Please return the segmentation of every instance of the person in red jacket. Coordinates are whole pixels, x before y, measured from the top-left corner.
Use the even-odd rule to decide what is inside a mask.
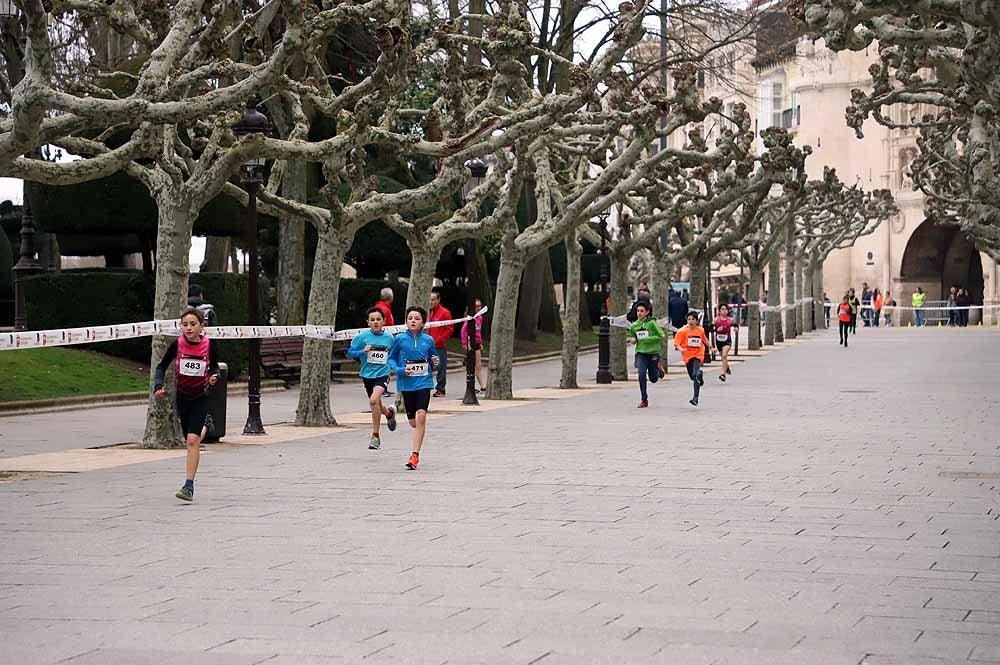
[[[434,397],[444,397],[446,392],[447,366],[447,353],[446,344],[448,339],[452,336],[454,325],[427,328],[428,333],[433,339],[440,362],[437,366],[436,390],[433,394]],[[441,297],[440,290],[435,287],[432,291],[430,299],[430,306],[428,314],[428,322],[449,320],[453,318],[451,312],[441,304]]]
[[[384,319],[384,326],[387,327],[395,326],[391,306],[394,298],[394,294],[391,288],[386,287],[381,290],[379,300],[373,305],[382,311]]]

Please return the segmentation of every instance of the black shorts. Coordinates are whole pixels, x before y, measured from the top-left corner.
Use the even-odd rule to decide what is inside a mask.
[[[429,409],[431,397],[431,388],[426,388],[413,391],[402,391],[403,402],[408,419],[414,420],[418,411],[421,410],[427,411]]]
[[[385,393],[389,393],[389,376],[384,376],[370,379],[362,377],[363,382],[367,395],[371,397],[375,387],[380,386],[383,388]]]
[[[724,348],[727,347],[731,347],[731,341],[727,340],[723,342],[716,342],[716,346],[717,350],[721,353]]]
[[[177,410],[184,435],[195,434],[200,436],[206,426],[209,410],[209,404],[207,395],[192,399],[187,399],[179,396],[176,401]]]

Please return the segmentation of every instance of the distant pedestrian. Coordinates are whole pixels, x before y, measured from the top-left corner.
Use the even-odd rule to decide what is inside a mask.
[[[646,303],[649,315],[652,315],[652,304],[651,293],[648,288],[640,286],[636,292],[636,299],[632,304],[630,311],[626,314],[626,318],[629,323],[633,323],[638,319],[637,308],[640,303]]]
[[[918,286],[912,296],[911,300],[915,315],[916,327],[923,327],[925,324],[925,315],[923,309],[926,298],[926,294],[921,287]]]
[[[956,296],[956,303],[959,309],[957,311],[958,325],[962,327],[968,327],[970,308],[973,303],[971,295],[968,290],[964,288],[960,288]]]
[[[468,351],[470,342],[469,335],[469,329],[470,325],[474,325],[474,335],[473,339],[475,350],[475,373],[481,391],[486,391],[486,383],[483,372],[482,361],[482,357],[483,339],[482,335],[483,317],[478,315],[473,321],[467,321],[462,325],[460,333],[461,343],[464,350]],[[482,309],[482,302],[476,298],[474,305],[467,313],[468,316],[472,316],[477,312]]]
[[[949,291],[947,300],[948,316],[948,326],[954,326],[958,325],[958,310],[956,309],[958,305],[957,301],[958,291],[956,287],[952,286]]]
[[[189,287],[188,306],[196,309],[202,312],[204,320],[206,326],[211,327],[218,325],[217,313],[213,305],[207,302],[204,297],[203,288],[197,284],[191,284]]]
[[[832,305],[831,301],[826,292],[825,291],[823,295],[824,305],[824,313],[825,317],[826,327],[829,328],[830,322]]]
[[[194,496],[194,482],[200,460],[200,445],[209,428],[209,413],[208,390],[217,383],[220,371],[218,364],[218,354],[215,341],[210,341],[205,334],[205,317],[199,309],[189,308],[182,313],[180,320],[182,334],[168,346],[154,373],[154,396],[159,399],[167,397],[164,387],[167,368],[173,364],[176,380],[176,408],[187,447],[185,484],[175,493],[177,498],[186,501],[192,501]]]
[[[879,323],[884,302],[883,297],[879,289],[877,288],[873,290],[872,299],[872,308],[873,308],[871,320],[874,327],[879,327]]]
[[[636,355],[640,396],[640,402],[637,408],[648,408],[647,377],[649,382],[654,383],[665,376],[660,360],[661,343],[665,337],[665,333],[659,325],[650,315],[650,309],[645,302],[640,302],[637,307],[638,318],[628,330],[629,344],[636,344]]]
[[[848,293],[848,300],[851,307],[850,329],[852,334],[856,334],[858,314],[861,304],[857,297],[853,288],[851,288]]]
[[[842,300],[838,308],[839,333],[840,345],[848,347],[848,336],[852,322],[852,307],[850,303],[849,295],[845,295]]]
[[[447,369],[447,340],[453,335],[454,325],[431,327],[428,332],[435,342],[435,347],[440,361],[437,366],[437,380],[433,397],[444,397],[446,393]],[[430,298],[430,308],[428,312],[429,322],[452,320],[452,313],[441,304],[441,290],[435,287],[432,291]]]
[[[392,288],[386,287],[381,290],[379,300],[373,305],[382,311],[384,318],[384,325],[387,327],[395,326],[391,306],[394,299],[394,294]]]
[[[361,362],[360,374],[369,402],[372,418],[372,432],[369,444],[370,450],[379,450],[381,446],[380,435],[381,417],[385,416],[388,429],[393,432],[396,428],[395,406],[383,407],[381,398],[388,388],[390,369],[388,362],[389,350],[393,342],[393,336],[383,330],[384,317],[380,308],[372,307],[367,311],[367,321],[370,328],[354,337],[347,352],[348,357]]]
[[[673,327],[680,330],[685,324],[686,318],[688,311],[688,305],[687,300],[683,298],[681,292],[677,291],[673,291],[668,303],[668,316]]]
[[[863,323],[863,327],[869,327],[871,324],[871,319],[872,293],[866,281],[862,284],[861,303],[861,316]]]
[[[674,346],[680,351],[688,373],[693,383],[693,396],[690,402],[694,407],[699,405],[700,387],[704,385],[702,366],[709,341],[704,330],[698,323],[698,314],[690,311],[687,315],[687,325],[681,328],[674,337]]]
[[[890,292],[887,291],[883,299],[884,322],[886,327],[893,327],[893,315],[896,305],[896,301],[891,296]]]

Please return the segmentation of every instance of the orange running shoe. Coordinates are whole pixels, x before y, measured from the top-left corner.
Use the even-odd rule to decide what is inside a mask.
[[[414,470],[416,469],[419,462],[419,453],[413,452],[409,458],[408,462],[405,465],[407,469]]]

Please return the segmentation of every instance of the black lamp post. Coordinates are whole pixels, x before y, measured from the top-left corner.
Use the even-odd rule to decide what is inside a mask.
[[[602,296],[601,305],[601,319],[598,337],[598,368],[596,376],[596,384],[611,384],[613,379],[610,369],[610,322],[607,302],[608,298],[607,247],[607,220],[610,214],[606,211],[598,214],[601,239],[600,279]]]
[[[242,165],[240,171],[240,178],[248,193],[248,210],[249,222],[247,232],[248,274],[248,325],[254,326],[259,324],[260,310],[258,288],[258,260],[257,243],[258,231],[256,201],[257,190],[265,178],[265,159],[260,157],[253,157]],[[265,434],[260,413],[261,391],[260,366],[260,338],[250,338],[248,342],[249,367],[248,374],[248,415],[243,433],[247,435]],[[270,128],[268,119],[249,103],[241,119],[231,127],[236,136],[240,137],[255,133],[267,133]]]
[[[14,268],[15,280],[15,314],[14,327],[16,331],[28,330],[27,323],[24,283],[25,278],[40,271],[41,267],[37,261],[34,242],[35,231],[27,191],[27,187],[25,183],[22,210],[22,222],[20,232],[21,240],[19,250],[19,259]]]
[[[466,323],[468,331],[468,346],[466,354],[466,390],[462,401],[463,405],[479,406],[479,402],[476,393],[476,374],[475,370],[476,352],[479,348],[476,339],[476,320],[472,319]],[[463,201],[468,202],[472,191],[482,184],[488,173],[488,166],[481,159],[472,159],[464,164],[471,174],[463,187]],[[471,274],[467,271],[466,281],[468,286],[469,310],[473,315],[476,311],[475,304],[476,297],[472,287]],[[475,238],[469,238],[470,247],[467,261],[472,261],[475,255]]]

